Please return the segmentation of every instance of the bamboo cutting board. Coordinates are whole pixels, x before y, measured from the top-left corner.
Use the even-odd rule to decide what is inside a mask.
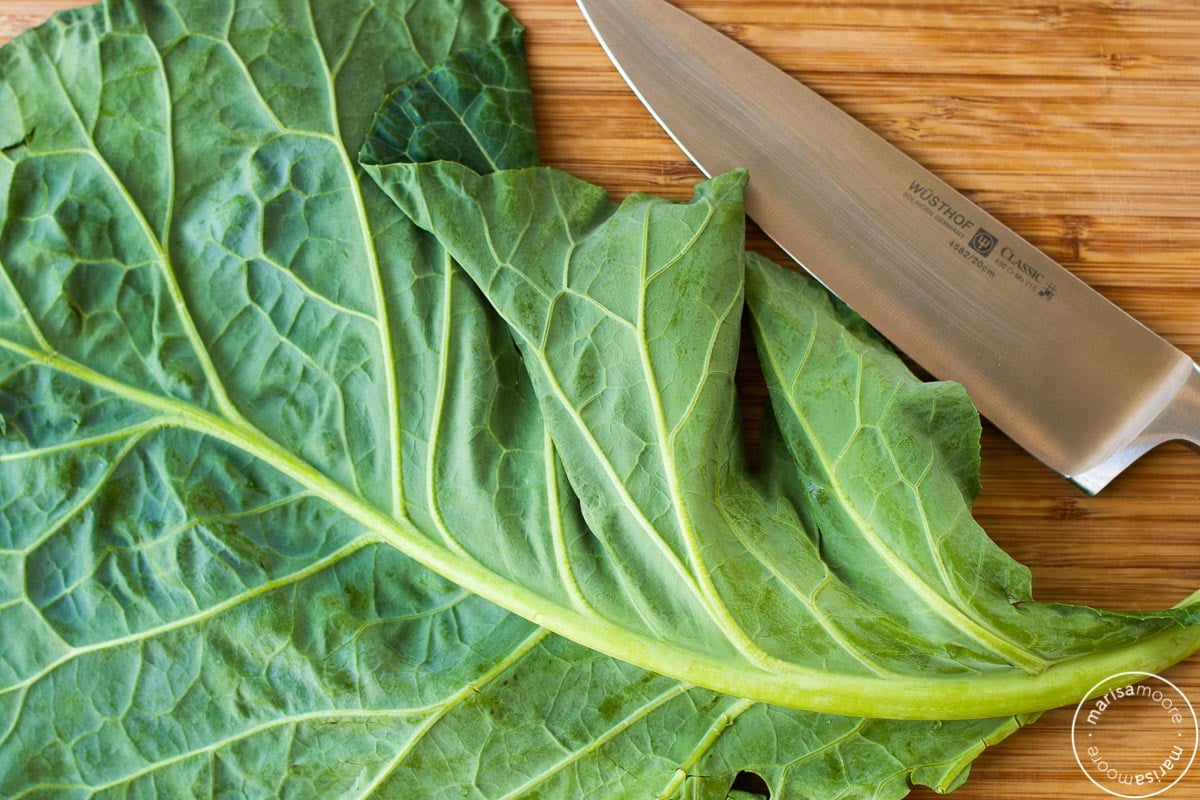
[[[1193,356],[1200,356],[1200,3],[1195,0],[943,0],[937,3],[912,0],[676,0],[683,6],[796,75],[950,182],[1157,332]],[[985,425],[982,493],[976,517],[1002,546],[1033,569],[1038,599],[1132,609],[1169,607],[1200,586],[1200,456],[1174,444],[1148,456],[1097,498],[1086,497]],[[507,0],[526,26],[544,160],[623,195],[636,190],[686,198],[700,176],[632,95],[595,42],[572,0]],[[1073,709],[1059,709],[982,755],[957,799],[1104,798],[1075,764],[1069,733]],[[64,7],[82,4],[71,0],[0,0],[0,42]],[[1166,673],[1193,702],[1200,702],[1200,655]],[[1161,797],[1200,800],[1200,765]],[[749,369],[743,376],[751,426],[762,383]],[[784,261],[784,257],[752,229],[752,246]],[[1131,734],[1128,751],[1152,746]],[[912,798],[934,796],[919,788]]]

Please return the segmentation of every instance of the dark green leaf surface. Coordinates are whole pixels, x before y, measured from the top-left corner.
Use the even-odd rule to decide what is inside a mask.
[[[0,166],[0,641],[0,797],[725,797],[740,769],[761,772],[778,798],[902,797],[908,779],[952,787],[984,742],[1011,732],[1015,720],[939,723],[862,720],[776,708],[679,682],[692,664],[743,652],[694,593],[677,596],[640,569],[645,543],[588,527],[509,331],[436,241],[418,232],[355,166],[375,106],[397,84],[391,131],[371,139],[376,159],[455,157],[480,170],[528,165],[533,147],[517,24],[493,2],[116,2],[66,14],[0,51],[0,141],[8,142]],[[479,596],[645,665],[663,661],[670,678],[573,643]],[[747,513],[796,516],[782,491],[760,491]],[[580,230],[602,223],[608,202],[591,186],[578,189],[596,212]],[[713,253],[740,253],[740,236],[725,231]],[[668,220],[661,228],[666,247],[691,223]],[[784,652],[797,644],[779,625],[768,640]],[[797,467],[779,448],[781,486]],[[721,451],[739,475],[736,447]]]

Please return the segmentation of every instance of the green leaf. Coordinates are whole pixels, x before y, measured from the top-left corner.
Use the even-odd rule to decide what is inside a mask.
[[[388,509],[425,483],[425,462],[413,461],[410,487],[401,482],[401,449],[419,447],[423,434],[414,424],[405,443],[388,434],[402,389],[390,352],[414,353],[443,343],[422,327],[402,288],[430,275],[445,284],[444,258],[358,172],[351,158],[384,91],[449,51],[498,39],[518,51],[520,30],[497,4],[347,5],[189,3],[137,12],[119,3],[65,14],[0,53],[4,125],[39,131],[0,162],[5,208],[0,248],[4,279],[0,300],[0,473],[0,637],[7,643],[0,668],[0,794],[7,796],[368,796],[380,790],[402,763],[415,763],[432,730],[527,656],[547,634],[412,563],[331,502],[331,491]],[[405,398],[411,408],[429,403],[437,386],[420,383]],[[487,325],[456,340],[469,349]]]
[[[725,796],[743,768],[765,775],[775,797],[902,797],[908,778],[944,788],[959,782],[982,742],[1012,731],[1015,720],[946,723],[863,721],[766,706],[680,682],[565,640],[483,599],[480,594],[596,642],[642,643],[645,662],[677,655],[669,638],[632,639],[593,605],[622,613],[623,600],[583,596],[573,576],[582,562],[603,582],[630,565],[609,565],[587,526],[545,426],[527,371],[502,324],[436,241],[418,232],[354,165],[372,114],[387,90],[416,78],[395,96],[413,131],[394,133],[390,144],[411,157],[477,158],[503,168],[528,164],[533,147],[514,20],[493,2],[117,2],[65,14],[0,52],[0,130],[7,147],[0,164],[0,639],[0,795],[7,797],[536,797]],[[677,620],[651,608],[668,635]],[[441,578],[395,548],[455,579]]]
[[[356,519],[369,507],[382,520],[398,501],[422,533],[441,542],[586,536],[515,351],[468,281],[351,168],[371,107],[392,83],[416,74],[389,108],[448,114],[416,154],[440,147],[463,159],[477,141],[491,164],[528,164],[533,146],[517,27],[492,4],[354,7],[331,4],[233,7],[194,2],[142,16],[121,4],[67,13],[0,54],[3,128],[38,130],[0,160],[4,197],[0,307],[0,638],[0,794],[6,797],[358,797],[647,796],[685,789],[697,778],[678,772],[682,763],[699,767],[713,791],[726,791],[743,762],[768,766],[824,749],[820,722],[795,747],[761,749],[772,728],[730,721],[749,705],[619,662],[554,636],[416,565]],[[480,551],[555,593],[563,590],[553,549],[498,552]],[[844,778],[868,786],[887,762],[856,764]],[[425,74],[425,62],[462,47],[446,66]],[[399,441],[375,434],[403,419]]]
[[[920,384],[872,334],[796,273],[743,256],[741,191],[746,176],[735,172],[700,185],[692,202],[678,205],[637,194],[616,206],[597,188],[550,169],[525,169],[481,176],[461,164],[439,163],[369,167],[381,185],[420,225],[438,237],[507,321],[524,355],[546,419],[594,539],[567,548],[564,579],[598,617],[621,626],[598,641],[549,620],[549,626],[597,649],[696,684],[781,705],[867,717],[960,719],[1032,712],[1075,701],[1097,680],[1137,663],[1150,672],[1190,653],[1198,641],[1195,607],[1136,616],[1033,602],[1027,572],[995,547],[969,516],[977,482],[978,418],[959,386]],[[746,272],[759,347],[786,453],[768,439],[766,469],[754,476],[745,465],[733,382]]]
[[[461,163],[481,173],[502,168],[532,166],[539,163],[524,49],[516,43],[511,47],[486,47],[460,51],[413,81],[399,86],[382,104],[370,126],[359,160],[364,165],[445,160]]]
[[[1084,607],[1034,602],[1029,571],[999,549],[973,519],[970,506],[979,490],[980,417],[962,387],[955,383],[925,383],[917,379],[858,316],[817,285],[752,254],[747,263],[748,304],[757,349],[763,364],[781,437],[767,439],[769,461],[784,473],[776,483],[801,510],[824,563],[842,581],[885,606],[905,630],[920,634],[928,647],[944,641],[945,656],[986,671],[988,663],[1012,663],[1034,673],[1069,659],[1122,647],[1179,623],[1196,624],[1196,608],[1141,614],[1100,613]]]

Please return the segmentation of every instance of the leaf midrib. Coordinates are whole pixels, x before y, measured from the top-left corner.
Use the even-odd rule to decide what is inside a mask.
[[[1168,630],[1122,647],[1061,662],[1035,677],[1012,669],[981,675],[879,677],[828,672],[783,662],[771,673],[742,662],[720,661],[668,641],[650,639],[605,620],[589,617],[551,601],[472,560],[460,557],[426,538],[409,519],[393,517],[355,495],[254,428],[238,424],[175,399],[149,393],[100,374],[57,353],[47,353],[1,338],[0,347],[43,367],[57,371],[161,414],[163,422],[225,443],[273,467],[369,530],[364,536],[391,545],[424,566],[488,600],[591,649],[685,682],[727,694],[798,709],[851,715],[922,719],[975,718],[1041,710],[1077,700],[1079,692],[1117,670],[1113,667],[1160,669],[1192,652],[1200,640],[1200,628]]]
[[[490,570],[477,561],[457,554],[425,537],[408,518],[389,515],[353,493],[246,422],[224,418],[181,401],[141,390],[99,373],[58,353],[43,353],[16,342],[0,338],[0,347],[25,358],[29,362],[50,368],[160,414],[162,426],[185,429],[221,441],[274,468],[360,524],[375,538],[397,548],[423,565],[482,596],[539,624],[544,624],[596,650],[627,659],[658,665],[655,671],[687,678],[663,664],[686,653],[686,661],[704,660],[701,654],[676,648],[660,640],[648,640],[628,630],[559,605]],[[619,646],[622,641],[633,651],[662,652],[662,658],[629,659],[627,649]],[[819,678],[819,674],[793,665],[779,664],[796,677]],[[737,665],[712,661],[711,669],[738,669]]]

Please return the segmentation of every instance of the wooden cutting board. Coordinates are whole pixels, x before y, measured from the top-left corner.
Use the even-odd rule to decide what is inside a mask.
[[[796,75],[957,187],[1156,331],[1196,358],[1200,354],[1200,3],[1195,0],[944,0],[935,3],[912,0],[676,0],[686,8]],[[1097,498],[1087,498],[985,425],[982,493],[976,517],[1002,546],[1033,569],[1038,599],[1129,609],[1169,607],[1200,586],[1200,455],[1173,444],[1151,454]],[[526,25],[544,161],[604,186],[616,196],[639,190],[683,198],[700,176],[630,93],[597,45],[571,0],[507,0]],[[1108,797],[1085,778],[1074,760],[1070,735],[1072,709],[1059,709],[982,755],[957,799]],[[0,0],[0,42],[64,7],[82,4],[71,0]],[[1200,701],[1200,656],[1165,673],[1195,702]],[[1200,800],[1199,766],[1162,797]],[[1155,745],[1143,732],[1131,730],[1126,751],[1145,762]],[[751,406],[762,384],[749,372],[743,376]],[[785,258],[752,230],[752,247]],[[934,796],[919,788],[912,798]]]

